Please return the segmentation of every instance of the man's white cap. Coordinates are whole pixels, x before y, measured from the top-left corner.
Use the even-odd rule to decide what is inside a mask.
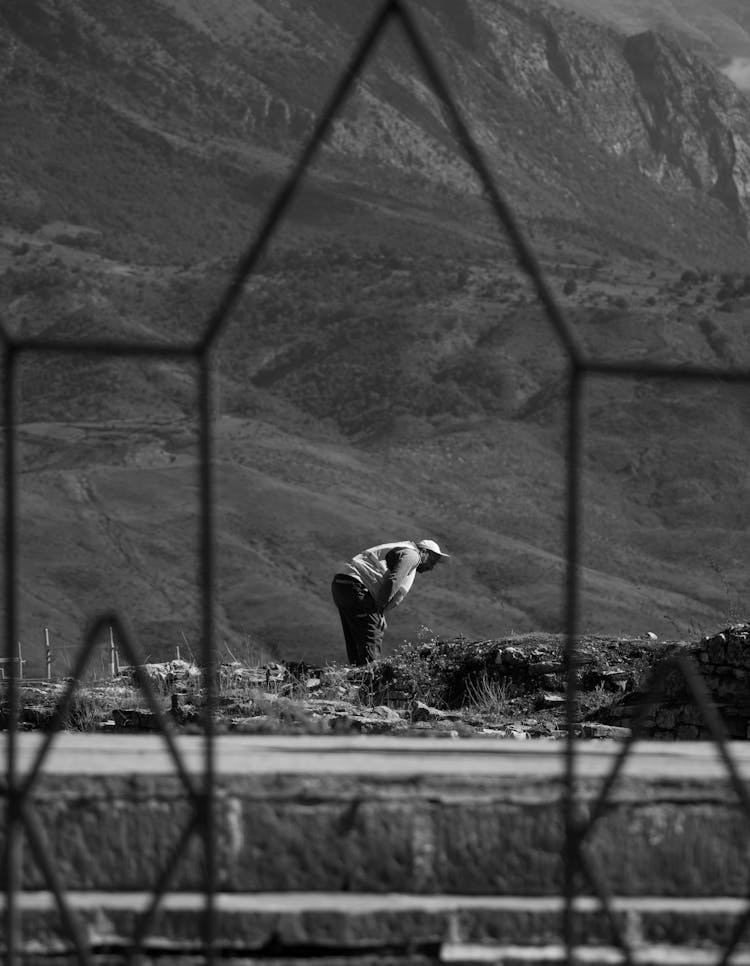
[[[443,558],[447,558],[451,555],[442,552],[439,546],[435,541],[428,539],[424,539],[416,543],[416,546],[421,550],[427,550],[436,555]]]

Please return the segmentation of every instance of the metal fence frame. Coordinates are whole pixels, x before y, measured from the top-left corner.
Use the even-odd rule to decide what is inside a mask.
[[[513,247],[518,263],[527,275],[565,352],[568,369],[566,466],[566,542],[565,607],[566,717],[564,819],[564,890],[563,935],[569,964],[574,963],[577,940],[574,902],[580,875],[587,879],[611,925],[612,934],[628,966],[634,962],[633,953],[614,910],[603,877],[583,848],[660,692],[667,666],[657,667],[647,703],[586,817],[582,817],[576,786],[576,732],[578,723],[577,662],[582,455],[582,393],[588,377],[673,379],[697,383],[717,380],[750,385],[750,369],[607,362],[587,358],[545,279],[544,274],[509,205],[496,186],[487,163],[465,123],[441,71],[409,10],[408,0],[383,0],[354,50],[293,169],[273,201],[251,244],[239,259],[200,339],[171,345],[147,341],[16,338],[0,326],[3,358],[5,537],[4,541],[6,664],[15,660],[18,618],[17,360],[35,354],[183,361],[197,366],[199,447],[201,654],[207,697],[203,773],[199,782],[187,770],[148,677],[139,669],[145,662],[136,641],[119,614],[101,614],[87,630],[53,723],[28,774],[20,775],[18,766],[19,680],[14,674],[4,680],[4,691],[8,705],[7,768],[0,782],[6,813],[6,844],[1,863],[5,895],[6,963],[13,966],[22,959],[19,904],[23,834],[55,900],[62,921],[82,965],[94,962],[86,938],[66,898],[64,886],[45,848],[45,837],[31,798],[40,770],[55,741],[55,724],[63,723],[81,675],[101,634],[111,626],[161,727],[161,732],[193,811],[154,887],[150,907],[141,915],[133,939],[131,959],[138,957],[187,843],[195,833],[203,839],[205,858],[205,903],[202,933],[207,964],[215,962],[216,897],[215,739],[214,712],[217,698],[217,654],[214,645],[214,505],[212,401],[212,354],[245,285],[289,207],[330,128],[388,23],[399,23],[427,79],[441,103],[450,128],[476,174],[490,206]],[[683,656],[673,661],[702,712],[750,829],[750,797],[732,755],[728,735],[695,664]],[[726,965],[750,922],[750,897],[720,962]]]

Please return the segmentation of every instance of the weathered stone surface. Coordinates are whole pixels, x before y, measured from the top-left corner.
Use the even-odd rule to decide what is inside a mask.
[[[220,958],[269,966],[275,962],[397,963],[446,962],[475,946],[485,958],[494,943],[501,961],[533,961],[534,950],[562,949],[563,758],[551,745],[421,740],[225,737],[216,743],[217,885],[215,931]],[[639,743],[614,789],[607,810],[585,838],[584,850],[613,897],[614,918],[644,963],[667,950],[670,963],[682,962],[680,950],[699,947],[715,958],[744,909],[749,851],[748,819],[736,805],[717,754],[705,745],[659,745]],[[64,735],[31,793],[45,835],[48,857],[59,872],[71,910],[81,924],[98,964],[112,966],[127,950],[160,869],[190,817],[192,804],[160,742],[147,735],[126,743],[123,738]],[[175,878],[146,940],[146,961],[185,963],[200,955],[205,902],[200,835],[183,848]],[[25,849],[24,891],[18,895],[26,963],[55,952],[59,966],[75,960],[53,899]],[[582,819],[609,771],[620,745],[601,742],[576,745]],[[593,956],[601,946],[609,962],[615,936],[595,897],[578,896],[574,904],[574,931]],[[203,740],[179,736],[176,746],[189,774],[199,778],[203,765]],[[30,765],[38,735],[21,735],[19,739],[21,773]],[[750,778],[750,749],[743,744],[732,747],[742,779]]]
[[[584,722],[581,727],[581,737],[588,738],[624,739],[630,736],[631,732],[630,729],[590,722]]]
[[[216,794],[218,888],[231,891],[310,890],[373,892],[552,895],[561,889],[563,773],[561,755],[537,745],[519,754],[517,742],[468,741],[461,744],[442,739],[400,741],[384,739],[307,739],[235,738],[223,738]],[[613,792],[609,806],[586,840],[586,849],[605,872],[611,890],[622,895],[743,895],[748,861],[748,822],[738,807],[725,776],[706,768],[707,755],[666,754],[663,746],[645,771],[637,753]],[[48,853],[67,888],[127,890],[152,886],[190,821],[193,807],[185,788],[165,764],[161,773],[124,774],[125,745],[100,736],[88,740],[106,744],[110,753],[91,760],[99,774],[55,773],[53,760],[33,790],[34,809],[45,831]],[[584,803],[595,795],[618,748],[599,741],[580,752],[581,792]],[[172,886],[177,890],[200,890],[204,878],[203,843],[198,832],[182,847]],[[31,859],[23,867],[24,888],[44,888],[44,878]],[[154,750],[159,746],[143,735],[137,744]],[[181,737],[178,748],[202,747]]]
[[[461,715],[444,711],[440,709],[432,707],[421,701],[415,701],[412,707],[411,714],[411,719],[413,722],[428,721],[456,721]]]
[[[533,948],[562,943],[562,899],[515,896],[510,898],[445,896],[306,894],[261,893],[256,895],[223,893],[216,896],[215,929],[217,949],[222,958],[257,957],[267,964],[277,957],[313,957],[319,963],[325,952],[358,957],[423,955],[445,962],[450,944],[499,944],[518,947],[528,955]],[[733,926],[744,909],[744,902],[728,899],[692,901],[645,898],[612,900],[617,925],[642,956],[655,944],[675,949],[699,946],[715,955],[728,940]],[[127,950],[149,896],[142,893],[70,893],[67,899],[93,952]],[[161,956],[195,954],[201,949],[205,895],[195,893],[166,896],[144,948]],[[72,948],[51,895],[38,893],[19,897],[25,951],[63,952]],[[615,940],[613,929],[594,898],[580,897],[574,903],[577,942],[591,946],[611,946]],[[747,939],[738,947],[741,954],[748,953]]]

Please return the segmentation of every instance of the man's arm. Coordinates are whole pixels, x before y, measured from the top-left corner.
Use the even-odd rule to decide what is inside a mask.
[[[407,547],[399,547],[390,551],[385,559],[388,568],[384,576],[377,603],[380,612],[391,609],[399,604],[406,595],[401,585],[409,574],[417,567],[421,558],[419,552],[415,549]]]

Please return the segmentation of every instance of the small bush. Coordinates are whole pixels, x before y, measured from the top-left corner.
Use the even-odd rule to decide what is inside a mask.
[[[467,680],[466,687],[466,705],[482,715],[492,717],[501,716],[508,713],[511,696],[509,678],[489,675],[486,671],[476,678]]]
[[[95,730],[100,722],[106,715],[105,709],[97,696],[84,691],[74,693],[69,706],[66,720],[62,723],[62,727],[71,730],[88,732]]]
[[[449,641],[435,640],[422,643],[405,642],[377,667],[373,686],[376,690],[390,687],[411,694],[413,698],[439,708],[457,708],[471,702],[480,681],[487,682],[500,677],[500,671],[496,664],[496,657],[501,645],[497,642],[471,642],[461,638]]]

